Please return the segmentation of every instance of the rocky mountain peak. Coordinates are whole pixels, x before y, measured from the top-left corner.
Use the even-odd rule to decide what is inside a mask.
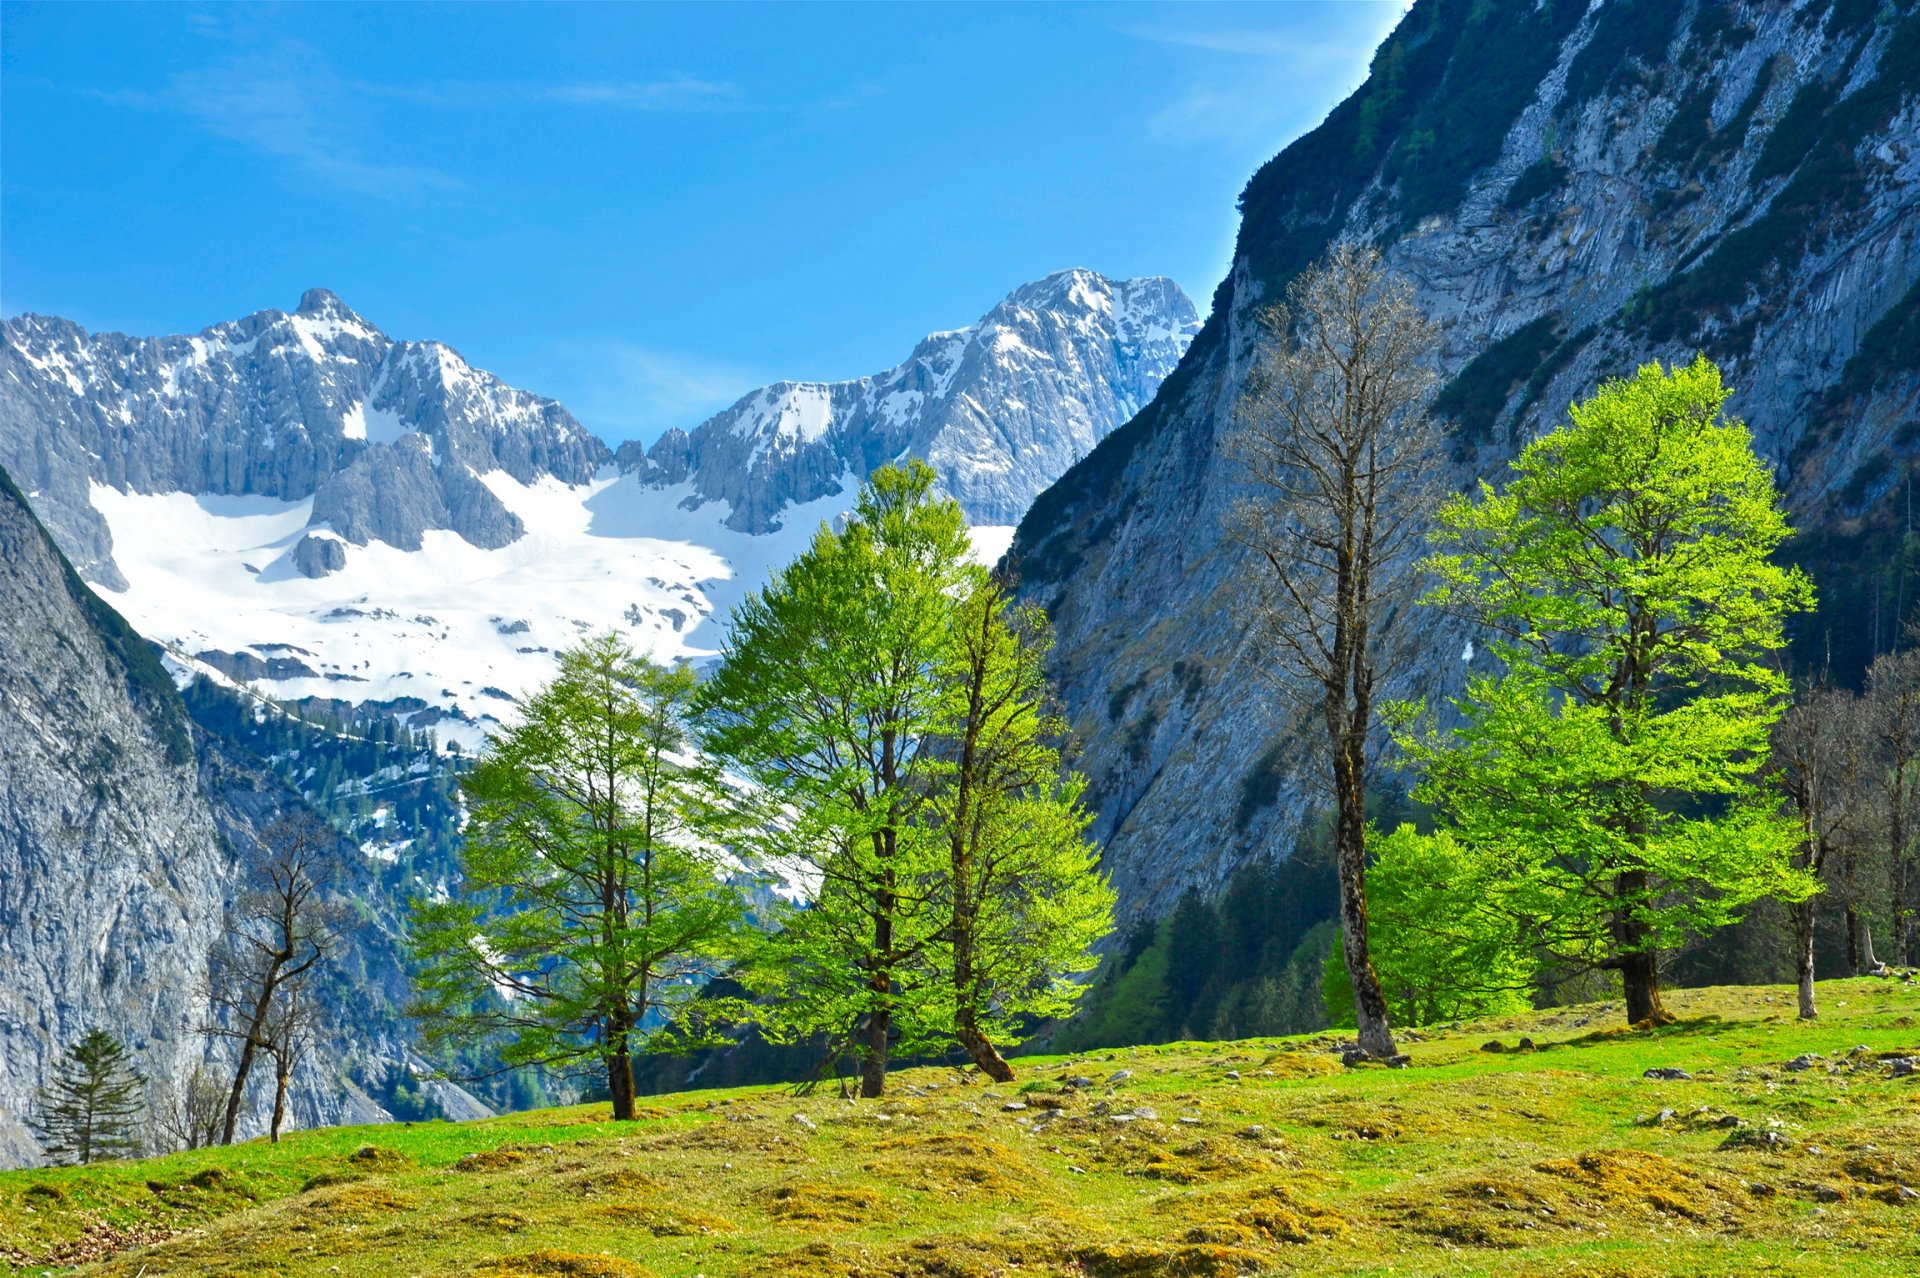
[[[835,383],[778,382],[753,392],[690,432],[671,431],[647,451],[629,443],[617,454],[620,467],[656,487],[688,484],[690,503],[726,502],[728,527],[761,533],[781,526],[784,511],[843,491],[883,461],[914,455],[928,460],[977,525],[1011,525],[1052,478],[1150,400],[1200,327],[1194,308],[1170,279],[1113,280],[1089,270],[1072,268],[1015,288],[972,326],[927,335],[901,365],[871,376]]]
[[[310,288],[303,293],[295,314],[315,318],[330,318],[363,325],[363,320],[332,291],[324,288]]]
[[[417,550],[426,531],[445,528],[483,549],[503,546],[521,535],[521,525],[480,479],[501,470],[525,484],[549,476],[573,485],[589,480],[612,454],[556,402],[509,387],[437,343],[395,342],[330,291],[316,287],[304,293],[295,312],[263,311],[186,336],[137,338],[29,316],[6,321],[0,359],[0,460],[32,494],[39,514],[88,580],[117,589],[125,584],[105,525],[92,503],[91,484],[133,493],[310,501],[310,521],[356,546],[378,541]],[[287,561],[302,573],[338,561],[338,555],[291,557]]]

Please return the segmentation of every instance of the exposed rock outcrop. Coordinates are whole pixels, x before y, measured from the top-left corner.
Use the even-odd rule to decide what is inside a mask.
[[[66,320],[29,314],[5,321],[0,349],[0,457],[87,579],[121,589],[107,527],[90,502],[90,484],[134,492],[314,499],[312,519],[355,545],[377,540],[415,550],[428,529],[450,529],[479,547],[498,548],[521,536],[521,524],[475,476],[502,469],[524,483],[549,474],[569,483],[583,483],[611,458],[609,450],[556,402],[509,387],[438,342],[395,342],[324,289],[313,289],[292,314],[268,310],[188,336],[145,338],[89,332]]]
[[[762,533],[780,525],[783,510],[842,491],[884,462],[910,455],[928,460],[974,524],[1009,525],[1017,522],[1037,493],[1152,398],[1199,328],[1192,304],[1170,279],[1152,278],[1116,281],[1086,270],[1069,270],[1018,288],[970,328],[930,335],[896,369],[839,383],[777,383],[754,392],[690,432],[672,430],[645,453],[630,443],[618,452],[619,465],[655,487],[690,483],[694,501],[726,501],[730,528]]]
[[[102,1026],[127,1040],[157,1102],[167,1081],[184,1074],[204,1054],[206,956],[220,928],[230,868],[212,808],[200,790],[186,722],[171,682],[150,649],[72,573],[4,472],[0,473],[0,721],[0,1167],[37,1159],[39,1147],[23,1123],[50,1062],[89,1027]]]
[[[1221,450],[1260,334],[1257,313],[1339,235],[1375,239],[1444,327],[1442,413],[1450,422],[1455,484],[1499,475],[1512,452],[1600,380],[1650,358],[1683,359],[1702,348],[1721,362],[1762,452],[1779,465],[1795,521],[1818,534],[1843,531],[1910,472],[1920,421],[1920,26],[1915,4],[1760,3],[1487,5],[1465,0],[1420,0],[1377,54],[1367,84],[1250,181],[1234,264],[1203,333],[1154,401],[1034,503],[1013,544],[1028,598],[1048,606],[1057,627],[1056,659],[1124,911],[1162,914],[1186,884],[1216,887],[1238,862],[1265,849],[1285,853],[1306,814],[1323,805],[1304,720],[1279,707],[1236,611],[1249,567],[1222,528],[1241,476]],[[1471,630],[1421,608],[1386,627],[1383,698],[1423,696],[1438,706],[1463,686]],[[1823,619],[1836,650],[1866,634],[1867,620]],[[1889,584],[1883,644],[1895,631]]]

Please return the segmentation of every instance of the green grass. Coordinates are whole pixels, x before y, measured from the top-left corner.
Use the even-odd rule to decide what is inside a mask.
[[[0,1273],[37,1274],[92,1261],[90,1272],[117,1275],[497,1275],[986,1278],[990,1275],[1080,1275],[1086,1278],[1259,1274],[1739,1275],[1864,1275],[1920,1272],[1920,1209],[1899,1187],[1920,1188],[1920,1078],[1892,1078],[1882,1058],[1920,1050],[1920,989],[1891,981],[1824,982],[1822,1021],[1798,1024],[1789,989],[1760,987],[1676,992],[1669,1002],[1681,1023],[1652,1033],[1617,1029],[1618,1003],[1504,1018],[1408,1038],[1412,1069],[1342,1068],[1329,1038],[1185,1044],[1020,1061],[1022,1084],[999,1089],[945,1068],[903,1071],[880,1103],[752,1089],[657,1097],[640,1122],[615,1126],[599,1107],[544,1111],[483,1122],[320,1130],[265,1143],[85,1168],[0,1174]],[[1650,1066],[1684,1067],[1692,1081],[1646,1081]],[[1782,1066],[1803,1051],[1829,1058],[1803,1073]]]

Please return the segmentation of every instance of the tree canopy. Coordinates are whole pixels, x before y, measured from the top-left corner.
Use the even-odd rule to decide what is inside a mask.
[[[1803,898],[1814,884],[1790,862],[1800,834],[1761,782],[1771,727],[1782,711],[1788,683],[1769,657],[1783,646],[1783,619],[1811,604],[1808,579],[1771,558],[1788,531],[1769,468],[1754,454],[1746,427],[1722,413],[1728,393],[1715,366],[1703,358],[1686,367],[1645,366],[1571,408],[1569,422],[1524,448],[1503,491],[1486,484],[1443,505],[1428,567],[1438,580],[1427,601],[1481,622],[1503,670],[1471,679],[1452,732],[1420,731],[1403,710],[1397,737],[1423,779],[1417,789],[1472,860],[1477,915],[1496,909],[1515,924],[1515,939],[1557,960],[1620,971],[1631,1022],[1667,1019],[1659,999],[1658,952],[1689,935],[1727,923],[1760,897]]]

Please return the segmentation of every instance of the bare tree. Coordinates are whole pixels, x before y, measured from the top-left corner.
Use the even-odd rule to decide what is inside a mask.
[[[300,1058],[310,1043],[317,1020],[319,1005],[307,989],[305,978],[301,976],[284,984],[274,1010],[270,1013],[263,1046],[274,1062],[275,1094],[269,1129],[270,1143],[277,1143],[287,1115],[291,1078]]]
[[[1848,692],[1819,687],[1796,704],[1774,726],[1769,768],[1800,818],[1804,837],[1795,864],[1819,879],[1849,853],[1862,816],[1864,779],[1870,763],[1861,703]],[[1798,984],[1798,1016],[1810,1020],[1817,1017],[1814,986],[1815,896],[1786,905],[1793,932]]]
[[[323,894],[338,836],[323,820],[308,811],[280,818],[262,831],[251,875],[257,885],[241,895],[230,912],[225,937],[212,965],[212,1003],[216,1015],[205,1032],[239,1042],[239,1054],[222,1119],[221,1144],[233,1142],[251,1070],[261,1052],[275,1053],[275,1026],[289,1017],[288,999],[303,979],[320,965],[340,940],[341,912]]]
[[[1883,753],[1880,763],[1886,868],[1889,878],[1892,960],[1903,967],[1914,959],[1911,944],[1914,884],[1913,845],[1920,816],[1920,648],[1879,656],[1868,671],[1866,696],[1870,710],[1871,730]],[[1849,952],[1855,974],[1863,970],[1857,909],[1849,909]]]
[[[196,1063],[186,1075],[175,1079],[161,1107],[155,1112],[154,1123],[161,1145],[166,1149],[189,1150],[212,1146],[218,1142],[223,1128],[227,1092],[219,1080],[204,1064]]]
[[[1360,1048],[1372,1056],[1395,1053],[1385,1001],[1369,955],[1365,890],[1367,745],[1374,731],[1375,634],[1388,608],[1408,598],[1413,582],[1410,553],[1432,503],[1437,460],[1423,403],[1433,378],[1426,363],[1437,331],[1416,307],[1409,284],[1388,272],[1375,249],[1343,243],[1293,281],[1284,304],[1262,317],[1268,335],[1227,448],[1243,465],[1256,494],[1236,504],[1231,530],[1254,554],[1261,578],[1254,628],[1287,677],[1313,688],[1324,723],[1333,796],[1344,954],[1354,989]]]

